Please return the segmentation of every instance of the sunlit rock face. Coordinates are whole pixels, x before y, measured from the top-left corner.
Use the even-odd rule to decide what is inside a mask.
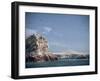
[[[46,55],[48,52],[48,44],[46,39],[40,34],[36,34],[36,39],[37,39],[36,43],[38,47],[37,48],[37,54],[40,55]]]
[[[38,61],[42,62],[43,61],[56,60],[58,59],[57,56],[49,52],[48,51],[48,43],[45,37],[44,38],[41,34],[37,33],[38,34],[33,34],[33,35],[26,39],[26,61],[32,61],[37,62]]]

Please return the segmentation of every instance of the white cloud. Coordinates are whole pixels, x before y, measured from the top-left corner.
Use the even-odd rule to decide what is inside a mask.
[[[48,27],[43,27],[43,28],[42,32],[40,29],[34,29],[26,28],[25,33],[26,38],[34,34],[38,33],[47,34],[52,31],[52,28]]]
[[[48,27],[44,27],[45,32],[51,32],[52,30],[52,28]]]
[[[33,29],[26,28],[25,33],[26,38],[29,37],[29,36],[34,34],[37,33],[37,30],[33,30]]]

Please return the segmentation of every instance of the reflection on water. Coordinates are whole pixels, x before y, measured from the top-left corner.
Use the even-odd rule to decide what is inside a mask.
[[[64,58],[57,60],[53,61],[39,62],[27,62],[26,64],[26,68],[33,68],[46,67],[53,67],[66,66],[78,66],[85,65],[89,65],[89,59],[69,59]]]

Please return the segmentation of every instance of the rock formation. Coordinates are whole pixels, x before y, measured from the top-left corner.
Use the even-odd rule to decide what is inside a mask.
[[[33,34],[33,35],[26,39],[26,62],[31,61],[32,62],[36,62],[49,61],[57,60],[59,58],[57,56],[49,52],[48,47],[48,43],[45,37],[44,38],[41,34],[37,33],[38,34]]]

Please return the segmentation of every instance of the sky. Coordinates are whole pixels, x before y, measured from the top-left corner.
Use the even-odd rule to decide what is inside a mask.
[[[26,28],[25,32],[26,38],[35,33],[40,33],[48,40],[49,50],[49,51],[54,52],[63,52],[68,50],[72,50],[82,52],[89,53],[89,16],[87,15],[82,15],[66,14],[61,14],[45,13],[38,13],[30,12],[26,12],[25,15],[25,30]]]

